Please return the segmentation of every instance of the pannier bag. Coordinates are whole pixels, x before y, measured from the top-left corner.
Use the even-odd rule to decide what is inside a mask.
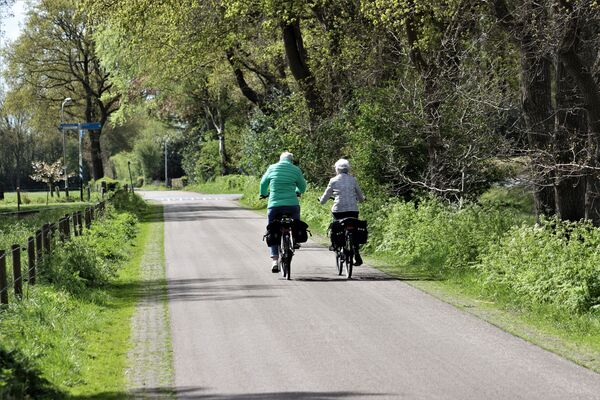
[[[344,227],[339,220],[334,220],[330,225],[328,230],[330,235],[332,245],[337,248],[342,248],[345,244],[345,238]]]
[[[368,234],[367,221],[365,220],[356,220],[354,221],[355,227],[353,234],[353,239],[356,244],[364,244],[367,242],[368,238]]]
[[[329,228],[331,240],[333,246],[339,248],[345,245],[345,230],[344,226],[349,224],[353,227],[352,232],[352,237],[355,244],[365,244],[368,239],[367,221],[353,218],[348,218],[343,220],[336,220],[331,223]]]
[[[294,220],[294,226],[292,232],[293,237],[295,243],[303,243],[307,241],[308,240],[308,236],[310,232],[308,229],[308,225],[304,222],[300,220]]]
[[[281,236],[281,226],[280,222],[276,220],[272,222],[267,226],[265,234],[262,239],[266,241],[267,246],[274,246],[280,244]]]

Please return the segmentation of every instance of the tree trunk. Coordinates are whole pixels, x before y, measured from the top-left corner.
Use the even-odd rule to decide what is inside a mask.
[[[225,146],[225,138],[223,132],[220,132],[218,136],[219,142],[219,150],[221,162],[221,175],[224,176],[227,174],[227,156]]]
[[[574,80],[568,75],[562,63],[559,60],[556,64],[556,110],[554,143],[556,160],[558,164],[565,165],[572,164],[574,167],[558,167],[555,176],[555,196],[556,212],[561,220],[577,221],[585,218],[585,197],[587,181],[583,168],[575,167],[582,159],[581,154],[584,149],[587,129],[586,114],[583,110],[584,105]]]
[[[298,83],[303,93],[310,111],[313,116],[320,116],[324,113],[323,106],[323,102],[316,86],[316,80],[308,65],[308,58],[303,43],[299,20],[296,19],[290,22],[282,24],[282,29],[284,46],[290,69],[294,78]]]
[[[598,167],[600,128],[600,89],[590,71],[592,70],[580,56],[583,51],[577,51],[575,47],[577,41],[572,39],[575,37],[578,21],[574,20],[572,24],[572,32],[566,32],[564,44],[559,51],[559,58],[566,70],[576,83],[583,98],[587,112],[588,132],[586,144],[586,168],[587,176],[585,200],[585,218],[592,221],[596,226],[600,226],[600,180],[598,174]]]
[[[92,171],[93,179],[96,180],[100,179],[104,177],[104,173],[102,155],[100,141],[100,131],[95,130],[89,132],[90,138],[90,143],[92,167]]]
[[[523,39],[521,46],[521,84],[522,104],[527,130],[529,146],[532,153],[532,169],[534,188],[534,201],[537,215],[552,215],[556,213],[553,183],[553,174],[546,168],[553,161],[548,158],[552,149],[553,115],[551,79],[551,63],[547,58],[538,56],[533,49],[533,40]]]

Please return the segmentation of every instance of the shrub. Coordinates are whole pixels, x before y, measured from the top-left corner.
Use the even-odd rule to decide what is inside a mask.
[[[545,222],[542,227],[522,226],[513,228],[503,240],[491,246],[488,252],[481,257],[481,263],[478,267],[480,281],[493,293],[498,293],[507,289],[525,304],[551,304],[561,309],[571,312],[584,312],[600,304],[600,230],[587,223],[574,223],[551,221],[551,223]]]
[[[139,188],[143,187],[145,183],[145,180],[143,176],[138,176],[136,179],[136,181],[135,186]]]
[[[68,291],[77,294],[82,292],[87,287],[100,286],[105,284],[113,277],[123,261],[127,258],[128,245],[137,233],[137,218],[128,212],[116,213],[112,206],[108,206],[104,218],[92,226],[84,235],[76,237],[55,248],[52,258],[48,260],[42,269],[44,280]]]

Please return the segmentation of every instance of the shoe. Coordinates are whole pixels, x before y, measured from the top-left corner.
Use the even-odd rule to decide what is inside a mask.
[[[360,255],[361,254],[356,254],[355,257],[355,264],[353,265],[358,266],[362,265],[363,261]]]
[[[298,243],[294,243],[293,248],[296,249],[296,250],[301,248],[301,245]]]
[[[278,273],[279,271],[279,267],[277,259],[276,261],[275,259],[272,263],[272,272],[274,273]]]
[[[330,250],[328,251],[336,251],[335,247],[330,245],[328,249]]]

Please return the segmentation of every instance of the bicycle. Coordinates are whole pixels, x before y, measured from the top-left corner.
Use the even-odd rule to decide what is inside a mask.
[[[344,241],[343,246],[335,246],[334,250],[336,253],[336,263],[338,275],[344,274],[347,279],[351,279],[354,264],[355,248],[355,242],[353,236],[354,231],[357,226],[358,219],[350,217],[338,221],[344,229]]]
[[[294,252],[294,242],[292,233],[292,229],[294,225],[294,219],[284,215],[279,219],[281,236],[279,248],[279,254],[280,272],[285,279],[290,280],[291,278],[291,263]]]
[[[295,243],[293,233],[292,234],[293,229],[296,224],[296,220],[285,214],[282,214],[272,222],[276,222],[279,226],[280,231],[279,256],[278,263],[279,261],[280,272],[285,279],[290,280],[291,278],[291,261],[294,254],[294,250],[298,248]],[[260,196],[260,199],[268,198],[268,196]],[[298,193],[297,197],[301,197]]]

